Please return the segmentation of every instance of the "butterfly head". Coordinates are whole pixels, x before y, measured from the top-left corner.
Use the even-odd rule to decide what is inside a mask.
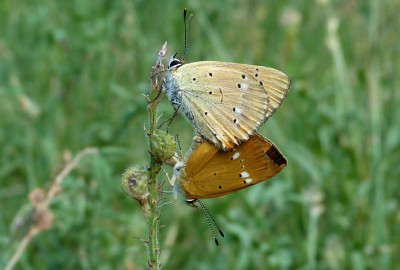
[[[177,53],[172,56],[171,56],[168,66],[168,70],[176,69],[183,65],[184,63],[185,62],[177,58],[176,57]]]
[[[174,169],[174,174],[177,178],[178,177],[182,175],[182,170],[185,166],[184,162],[182,160],[178,162],[175,165],[173,171]]]
[[[196,199],[192,198],[191,197],[187,190],[186,186],[188,183],[187,175],[185,169],[186,166],[185,161],[181,160],[181,161],[177,162],[173,170],[173,178],[174,192],[174,196],[176,199],[178,193],[182,195],[183,196],[183,200],[190,205],[193,206],[194,201],[196,201]]]

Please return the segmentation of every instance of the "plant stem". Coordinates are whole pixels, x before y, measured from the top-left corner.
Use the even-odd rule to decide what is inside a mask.
[[[163,73],[162,59],[164,58],[166,51],[166,43],[165,43],[159,53],[159,57],[155,65],[151,74],[152,86],[151,92],[147,95],[147,99],[149,115],[149,129],[147,133],[149,139],[150,151],[150,156],[149,179],[148,184],[149,196],[148,201],[150,210],[148,215],[149,237],[148,250],[149,254],[148,265],[148,269],[161,269],[159,239],[159,221],[160,217],[158,209],[158,205],[160,193],[157,181],[157,176],[161,168],[161,164],[158,164],[153,154],[154,152],[152,140],[154,132],[157,127],[157,113],[158,97],[160,93]]]

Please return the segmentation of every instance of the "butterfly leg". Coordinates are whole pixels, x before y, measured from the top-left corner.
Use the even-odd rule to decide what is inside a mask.
[[[204,138],[200,133],[196,132],[195,133],[193,137],[193,141],[198,144],[200,144],[204,142],[205,140]]]
[[[171,179],[166,171],[161,167],[161,168],[165,174],[166,177],[171,187],[174,187],[175,182],[176,178],[173,174],[173,176],[172,179]]]

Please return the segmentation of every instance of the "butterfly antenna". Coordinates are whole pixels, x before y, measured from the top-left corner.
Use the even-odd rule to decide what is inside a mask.
[[[199,203],[201,205],[202,205],[208,214],[210,218],[211,218],[215,225],[222,237],[224,237],[224,234],[217,223],[216,222],[215,220],[209,211],[200,200]]]
[[[209,226],[213,235],[215,242],[218,247],[219,243],[216,237],[216,235],[214,231],[213,227],[210,221],[210,217],[211,219],[215,225],[222,237],[224,237],[224,235],[222,231],[218,225],[215,221],[208,209],[205,206],[200,200],[197,200],[197,201],[201,207],[203,211]]]
[[[176,109],[174,109],[174,112],[172,116],[167,119],[161,122],[163,123],[159,124],[157,128],[159,129],[165,124],[168,122],[167,129],[167,133],[169,130],[169,128],[174,118],[178,116],[179,112],[179,107]]]
[[[173,114],[168,121],[167,129],[169,129],[170,126],[174,118],[178,116],[179,112],[179,109],[180,105],[178,108],[174,109],[174,113]]]
[[[176,134],[175,137],[179,151],[180,158],[183,159],[184,155],[183,157],[183,154],[180,141],[178,134]]]
[[[189,44],[190,29],[193,16],[193,14],[190,14],[189,19],[188,25],[187,22],[187,11],[185,7],[184,12],[184,49],[183,56],[181,60],[182,61],[183,61],[185,57],[188,50]]]

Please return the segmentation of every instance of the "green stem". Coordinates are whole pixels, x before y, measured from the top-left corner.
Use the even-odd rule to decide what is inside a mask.
[[[165,55],[166,51],[166,43],[159,53],[159,57],[151,75],[152,83],[152,87],[151,91],[147,97],[149,116],[149,129],[147,133],[149,139],[150,151],[150,162],[148,188],[149,194],[148,200],[149,206],[148,224],[149,228],[148,265],[148,269],[161,269],[159,238],[159,225],[160,215],[158,209],[159,198],[160,194],[157,179],[158,174],[161,168],[161,164],[158,164],[153,154],[154,152],[153,145],[153,135],[157,127],[157,110],[159,91],[161,90],[160,86],[162,82],[163,67],[161,62]]]

